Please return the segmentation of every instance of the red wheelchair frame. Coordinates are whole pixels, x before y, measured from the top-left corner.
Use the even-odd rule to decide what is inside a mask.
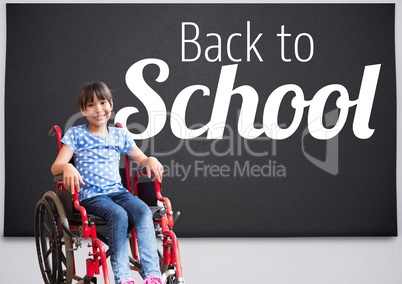
[[[105,284],[110,284],[107,261],[110,252],[104,250],[104,244],[107,244],[107,237],[97,228],[107,225],[106,221],[96,216],[88,215],[84,207],[79,204],[77,189],[73,196],[63,185],[61,177],[55,177],[56,185],[56,191],[47,191],[38,202],[35,211],[35,238],[39,263],[44,282],[48,284],[70,283],[74,280],[84,284],[97,283],[96,275],[100,275],[101,268]],[[155,236],[161,240],[163,251],[159,253],[163,284],[185,284],[182,272],[178,240],[173,230],[175,220],[179,213],[174,216],[170,200],[161,194],[161,184],[154,178],[149,179],[144,172],[137,172],[132,178],[129,159],[126,155],[125,160],[125,185],[128,190],[146,202],[154,214]],[[74,256],[74,251],[81,247],[83,239],[89,240],[88,246],[91,250],[86,261],[86,275],[82,277],[76,275]],[[141,274],[141,263],[139,258],[135,228],[131,225],[128,235],[131,254],[129,257],[132,269],[137,271]],[[59,127],[55,124],[49,132],[50,137],[56,135],[58,150],[62,147],[61,141],[62,133]]]

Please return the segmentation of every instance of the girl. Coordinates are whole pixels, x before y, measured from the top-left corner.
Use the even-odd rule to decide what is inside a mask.
[[[74,194],[74,190],[79,190],[80,204],[85,207],[88,213],[104,218],[108,223],[108,243],[111,254],[111,262],[116,284],[137,284],[131,277],[126,239],[129,221],[134,224],[137,234],[138,244],[143,273],[145,280],[144,284],[162,284],[160,278],[159,261],[151,211],[145,203],[127,191],[122,185],[119,173],[119,164],[120,154],[124,153],[141,166],[146,168],[149,177],[153,171],[155,177],[162,182],[163,167],[156,158],[147,156],[139,149],[131,138],[128,132],[122,129],[108,126],[108,122],[113,108],[112,94],[107,86],[102,82],[95,81],[83,84],[78,91],[78,104],[80,112],[88,119],[88,125],[83,125],[72,127],[67,131],[61,141],[63,145],[51,169],[53,175],[63,174],[63,184]],[[75,166],[68,162],[74,157]]]

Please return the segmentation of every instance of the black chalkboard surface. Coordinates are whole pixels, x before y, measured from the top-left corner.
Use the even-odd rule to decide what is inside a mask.
[[[114,113],[111,125],[116,121],[124,123],[141,149],[148,155],[155,155],[166,166],[162,192],[171,199],[174,209],[182,212],[174,231],[181,237],[286,237],[311,236],[397,236],[396,206],[396,90],[394,24],[395,4],[7,4],[7,47],[5,103],[5,236],[33,236],[33,214],[35,205],[44,192],[55,188],[49,168],[57,154],[56,143],[46,132],[56,123],[65,131],[72,125],[86,123],[77,110],[75,93],[82,82],[103,80],[112,90],[114,97]]]

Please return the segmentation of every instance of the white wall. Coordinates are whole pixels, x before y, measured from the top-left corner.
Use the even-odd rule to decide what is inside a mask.
[[[397,284],[402,283],[402,236],[390,238],[295,238],[273,239],[180,239],[183,268],[187,284],[243,283],[300,284]],[[42,283],[36,256],[34,238],[3,238],[4,198],[4,119],[0,119],[0,271],[0,283]],[[6,3],[15,3],[23,1],[0,1],[0,115],[4,114],[4,98],[6,35]],[[400,1],[396,6],[396,41],[398,86],[402,85],[401,67],[400,62],[402,54],[402,40],[401,31],[402,5]],[[401,228],[401,182],[398,178],[398,227]],[[398,103],[398,150],[401,149],[401,130],[400,117],[402,106],[399,98]],[[357,3],[395,3],[396,1],[353,1]],[[399,175],[402,158],[399,150],[398,152],[397,175]],[[342,1],[315,1],[317,2],[337,3]],[[309,3],[314,1],[291,1],[302,3]],[[38,1],[27,0],[23,3],[33,3]],[[87,253],[88,249],[82,248],[82,254]],[[289,3],[289,2],[277,0],[276,3]],[[269,3],[271,0],[253,2],[264,2]],[[52,3],[56,1],[40,1]],[[89,2],[103,2],[101,1],[85,1]],[[123,2],[136,2],[134,1],[119,1]],[[69,2],[81,2],[77,0]],[[182,2],[194,2],[190,0]]]

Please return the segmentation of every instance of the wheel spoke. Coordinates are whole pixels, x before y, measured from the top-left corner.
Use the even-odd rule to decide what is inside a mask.
[[[49,247],[49,248],[45,254],[44,255],[45,260],[46,259],[49,258],[49,257],[53,252],[51,247]]]

